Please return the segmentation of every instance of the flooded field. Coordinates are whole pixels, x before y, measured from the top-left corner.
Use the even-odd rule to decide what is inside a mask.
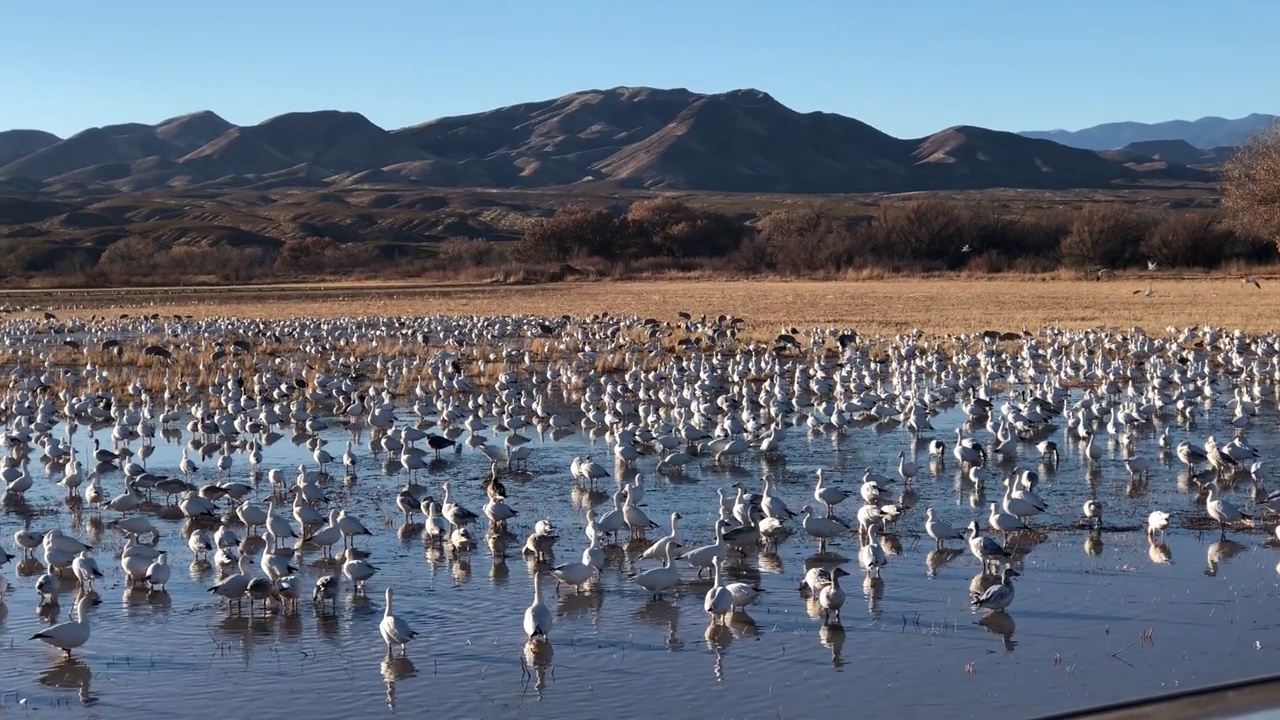
[[[214,340],[254,336],[244,328],[193,327],[166,342],[176,358],[188,352],[201,363],[96,365],[41,329],[11,330],[10,367],[23,365],[22,348],[41,348],[43,368],[16,373],[5,401],[11,450],[32,486],[4,497],[0,546],[16,556],[1,569],[10,586],[0,613],[2,715],[73,717],[219,718],[267,704],[315,718],[437,713],[449,717],[818,717],[824,714],[1021,718],[1268,674],[1280,659],[1276,607],[1280,550],[1255,498],[1266,495],[1271,469],[1237,461],[1225,470],[1220,496],[1259,520],[1228,525],[1225,540],[1206,510],[1204,487],[1215,473],[1203,460],[1190,472],[1174,448],[1238,436],[1263,459],[1275,455],[1277,418],[1271,345],[1219,349],[1227,335],[1142,346],[1143,362],[1131,362],[1134,339],[982,340],[935,362],[921,340],[917,362],[891,360],[901,340],[811,349],[721,346],[715,350],[637,345],[604,368],[602,344],[621,341],[606,323],[559,328],[558,348],[516,331],[482,351],[467,343],[440,344],[444,320],[428,328],[399,327],[398,341],[355,358],[336,333],[371,334],[355,324],[298,329],[298,349],[267,353],[260,339],[211,361]],[[95,468],[94,449],[121,446],[116,429],[148,423],[156,429],[146,466],[151,478],[183,478],[197,487],[230,480],[252,486],[246,499],[265,510],[275,469],[291,487],[299,470],[318,473],[314,437],[334,459],[318,478],[317,510],[344,509],[373,532],[354,541],[377,570],[359,595],[344,577],[335,605],[321,607],[310,599],[317,579],[341,568],[308,542],[291,557],[301,597],[295,609],[275,600],[236,607],[208,591],[230,572],[194,558],[186,538],[218,522],[189,520],[157,490],[127,514],[83,501],[95,471],[107,501],[125,491],[124,462]],[[726,555],[724,582],[742,581],[764,590],[757,601],[717,625],[703,609],[711,579],[677,559],[682,583],[659,600],[629,577],[662,564],[639,556],[679,512],[682,552],[714,542],[720,491],[761,493],[764,476],[791,511],[827,514],[812,494],[817,470],[853,495],[835,509],[853,528],[820,546],[796,517],[783,520],[791,535]],[[939,550],[923,528],[926,508],[957,529],[975,519],[988,537],[989,504],[1003,499],[1002,477],[1034,469],[1047,511],[1025,518],[1034,529],[1009,538],[1016,597],[1005,613],[972,609],[970,592],[996,584],[962,538]],[[59,580],[56,604],[41,601],[42,552],[24,559],[13,535],[23,528],[61,531],[89,543],[104,575],[94,585],[90,638],[68,658],[31,636],[72,617],[78,583],[70,570]],[[607,543],[601,572],[580,592],[557,586],[551,568],[582,556],[587,507],[599,517],[613,508],[612,492],[643,477],[642,511],[657,524],[646,541]],[[396,495],[410,481],[415,498],[443,499],[441,483],[450,482],[453,500],[478,514],[470,552],[425,537],[421,512],[406,520]],[[163,591],[129,583],[119,558],[125,537],[112,524],[126,517],[151,521],[173,572]],[[398,453],[385,450],[378,388],[392,389],[393,427],[419,427],[457,440],[437,458],[429,449],[411,476]],[[867,470],[885,475],[879,543],[888,562],[874,578],[859,567],[858,492]],[[1047,396],[1058,411],[1083,405],[1095,440],[1083,441],[1067,414],[1056,414],[1012,439],[998,439],[1002,406]],[[797,590],[808,568],[846,568],[840,623],[825,622],[820,605]],[[485,490],[493,466],[514,510],[505,549],[486,541]],[[379,633],[387,587],[394,588],[395,610],[419,635],[391,659]],[[140,347],[166,334],[152,324],[77,327],[83,346],[111,337]],[[529,643],[522,625],[536,573],[553,620],[547,642]],[[48,463],[45,436],[71,440],[86,478],[68,501],[65,459]],[[541,518],[556,526],[553,556],[541,562],[520,550]],[[218,416],[257,418],[270,395],[285,415],[275,427],[227,430]],[[987,461],[972,472],[953,455],[958,431],[986,445]],[[231,513],[226,523],[259,578],[262,547]],[[513,431],[528,439],[527,469],[511,471],[502,457]],[[656,449],[657,438],[676,433],[690,458],[681,470]],[[590,457],[610,473],[594,486],[569,472],[577,457]],[[1053,371],[1058,349],[1114,361]],[[1161,376],[1154,358],[1187,356],[1187,375]],[[1149,538],[1147,517],[1155,509],[1171,514],[1168,530]],[[1091,530],[1082,507],[1090,498],[1102,502],[1101,529]],[[716,434],[745,438],[749,447],[739,454],[713,443]],[[619,435],[639,454],[631,465],[616,461]],[[47,433],[33,428],[47,403],[58,421]],[[909,488],[899,473],[899,452],[918,467]],[[1150,417],[1126,416],[1129,402],[1158,405]],[[187,427],[201,401],[213,427]],[[68,398],[96,398],[68,422]],[[1057,443],[1056,463],[1036,447],[1046,439]],[[312,423],[289,421],[289,409],[303,408]],[[275,513],[297,528],[286,498]],[[259,444],[261,466],[250,467],[251,440]],[[916,404],[928,420],[904,422]],[[946,444],[940,459],[929,455],[934,439]],[[180,471],[184,448],[197,469]],[[796,384],[797,367],[819,375]],[[339,379],[319,392],[321,373]],[[348,440],[355,464],[342,464]],[[638,427],[655,438],[630,440]]]

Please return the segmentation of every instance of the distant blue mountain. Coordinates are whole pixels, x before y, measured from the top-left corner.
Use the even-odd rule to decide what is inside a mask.
[[[1255,113],[1242,118],[1233,119],[1211,116],[1192,121],[1178,120],[1156,123],[1122,122],[1108,123],[1074,131],[1057,129],[1045,131],[1027,131],[1018,133],[1026,137],[1051,140],[1066,145],[1083,149],[1106,150],[1122,148],[1132,143],[1160,140],[1182,140],[1198,148],[1207,149],[1225,146],[1238,146],[1247,142],[1251,134],[1268,129],[1280,121],[1280,116]]]

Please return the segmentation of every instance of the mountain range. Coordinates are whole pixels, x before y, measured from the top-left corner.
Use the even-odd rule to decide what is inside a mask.
[[[1065,189],[1212,182],[1210,170],[1230,151],[1204,150],[1185,144],[1161,144],[1102,151],[1069,146],[1064,140],[965,126],[951,127],[923,138],[898,139],[853,118],[823,112],[797,113],[758,89],[702,94],[680,89],[622,87],[576,93],[387,131],[358,113],[331,110],[287,113],[250,126],[236,126],[208,110],[178,117],[153,125],[132,123],[88,129],[64,139],[38,130],[0,131],[0,189],[92,196],[120,192],[403,186],[470,188],[547,188],[587,184],[628,189],[769,193],[847,193],[996,188]]]
[[[1211,116],[1192,121],[1178,120],[1157,123],[1121,122],[1106,123],[1074,131],[1060,130],[1020,132],[1025,137],[1050,140],[1072,147],[1096,150],[1118,149],[1137,144],[1162,141],[1180,141],[1209,153],[1224,154],[1232,147],[1237,147],[1247,142],[1253,134],[1264,131],[1280,122],[1280,116],[1264,114],[1251,114],[1245,117],[1233,119]]]

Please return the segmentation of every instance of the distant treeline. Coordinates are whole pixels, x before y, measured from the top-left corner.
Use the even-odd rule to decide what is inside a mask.
[[[73,285],[175,284],[196,281],[242,282],[325,277],[450,277],[477,280],[555,280],[577,272],[624,277],[671,271],[734,275],[834,276],[859,271],[906,273],[957,271],[976,273],[1042,273],[1074,268],[1084,271],[1131,268],[1203,268],[1276,263],[1276,243],[1232,230],[1215,211],[1162,209],[1119,204],[1092,204],[1076,210],[1011,211],[991,205],[925,198],[904,202],[887,202],[868,214],[846,217],[820,201],[744,219],[670,198],[640,200],[624,210],[565,205],[549,217],[532,220],[518,243],[461,238],[390,251],[372,243],[342,243],[319,237],[286,240],[277,247],[176,245],[142,237],[126,237],[94,252],[35,251],[15,238],[0,259],[0,275],[43,282]]]
[[[744,224],[715,211],[693,207],[675,198],[638,201],[625,214],[580,207],[564,207],[552,217],[535,222],[510,252],[510,259],[531,263],[567,262],[577,258],[596,258],[612,262],[679,261],[700,258],[718,259],[718,267],[739,272],[804,275],[873,268],[897,271],[1045,272],[1071,266],[1086,269],[1146,268],[1149,261],[1166,268],[1215,268],[1230,263],[1271,263],[1278,257],[1274,241],[1240,234],[1229,228],[1215,212],[1141,208],[1118,204],[1095,204],[1076,210],[1010,214],[990,206],[933,199],[884,204],[869,216],[839,217],[820,204],[771,212]]]

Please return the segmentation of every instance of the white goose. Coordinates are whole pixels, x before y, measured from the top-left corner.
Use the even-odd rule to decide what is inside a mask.
[[[384,615],[379,625],[380,634],[387,646],[387,652],[389,657],[393,654],[393,645],[399,645],[403,656],[406,652],[406,647],[409,642],[417,637],[418,633],[410,627],[406,621],[394,614],[392,601],[393,593],[392,588],[388,587],[385,592],[385,604]]]
[[[641,557],[645,559],[660,559],[665,557],[667,545],[673,542],[679,543],[681,538],[678,526],[678,524],[682,517],[679,513],[673,512],[670,519],[671,527],[671,532],[667,535],[663,536],[653,543],[642,553]]]
[[[721,582],[720,558],[713,561],[713,584],[704,597],[704,609],[711,617],[713,623],[722,624],[725,616],[733,610],[734,604],[733,594]]]
[[[538,641],[546,642],[550,639],[548,634],[553,621],[552,613],[542,600],[540,590],[540,574],[534,572],[533,577],[533,586],[534,600],[524,613],[523,628],[530,642]]]
[[[987,588],[982,594],[974,597],[970,605],[975,608],[983,608],[994,611],[1002,612],[1012,603],[1015,594],[1012,579],[1021,575],[1011,567],[1006,567],[1003,571],[1000,583]]]
[[[86,594],[79,597],[75,606],[76,619],[49,627],[33,635],[30,640],[39,640],[53,647],[61,649],[67,657],[71,657],[72,651],[84,645],[90,638],[90,624],[88,614],[88,609],[97,602],[92,596]]]
[[[828,517],[834,517],[834,507],[853,495],[850,492],[841,488],[825,485],[824,471],[820,468],[816,472],[817,480],[813,495],[817,501],[824,504],[828,512]]]
[[[1220,525],[1222,539],[1226,538],[1226,527],[1228,523],[1235,523],[1250,519],[1251,515],[1242,511],[1233,504],[1218,497],[1217,493],[1219,489],[1216,482],[1211,482],[1206,485],[1207,492],[1206,503],[1206,510],[1210,517]]]
[[[936,541],[936,545],[937,549],[943,549],[947,540],[964,538],[964,533],[954,528],[944,521],[935,518],[933,509],[931,507],[926,509],[925,529],[927,534]]]
[[[845,594],[839,583],[839,579],[850,574],[842,568],[837,568],[830,572],[830,583],[822,587],[818,594],[818,604],[822,609],[825,623],[830,623],[830,616],[834,611],[836,623],[840,623],[840,612],[845,600]]]
[[[633,581],[638,585],[653,593],[654,597],[660,599],[663,593],[679,584],[680,580],[678,570],[674,567],[672,553],[681,546],[677,543],[669,543],[667,547],[663,567],[653,568],[632,576]],[[722,548],[720,557],[724,557]]]
[[[712,544],[700,546],[679,555],[678,559],[683,560],[696,569],[700,578],[703,571],[712,567],[716,559],[724,559],[728,546],[724,539],[724,532],[728,526],[727,521],[721,520],[715,524],[715,529],[717,541]],[[679,543],[668,543],[668,549],[679,546]]]

